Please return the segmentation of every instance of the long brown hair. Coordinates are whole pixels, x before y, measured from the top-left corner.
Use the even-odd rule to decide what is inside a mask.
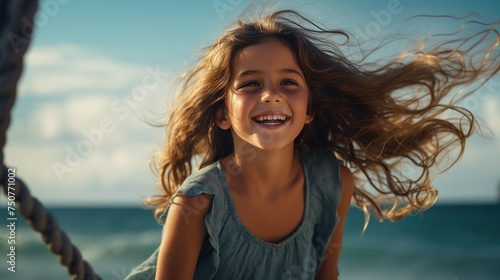
[[[193,69],[185,75],[166,124],[166,146],[157,153],[154,163],[159,172],[161,194],[148,199],[148,204],[156,208],[157,215],[164,210],[172,196],[182,183],[193,171],[192,159],[196,156],[202,156],[200,167],[213,163],[231,153],[233,144],[230,132],[219,129],[215,124],[217,111],[225,106],[225,93],[230,79],[234,58],[245,47],[258,44],[268,38],[277,38],[291,48],[305,76],[310,93],[310,111],[316,114],[313,122],[305,127],[295,142],[308,152],[330,150],[351,167],[357,178],[353,200],[356,206],[364,210],[368,222],[369,213],[375,213],[381,219],[399,220],[416,210],[425,210],[435,202],[438,193],[432,186],[433,175],[450,167],[462,156],[466,141],[477,129],[478,124],[472,112],[460,106],[460,101],[472,94],[473,89],[450,101],[455,90],[465,88],[479,81],[486,81],[499,72],[498,53],[494,51],[499,42],[497,23],[462,38],[456,36],[432,47],[424,45],[381,63],[368,63],[365,56],[356,63],[347,58],[339,48],[349,46],[351,36],[347,31],[326,29],[292,10],[281,10],[248,22],[237,21],[235,27],[229,30],[209,47]],[[340,36],[346,39],[344,43],[333,42],[331,36]],[[494,41],[483,47],[493,35]],[[446,166],[438,166],[446,161]]]

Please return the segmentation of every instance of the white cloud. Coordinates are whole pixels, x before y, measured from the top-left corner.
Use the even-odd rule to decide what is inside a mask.
[[[81,153],[78,149],[78,144],[84,142],[91,143],[83,136],[76,140],[60,142],[52,141],[45,141],[37,139],[38,133],[32,133],[33,140],[27,143],[19,142],[13,137],[6,151],[6,163],[10,166],[17,168],[17,175],[25,181],[39,199],[50,204],[83,204],[100,202],[137,204],[141,203],[141,197],[153,194],[154,178],[149,168],[148,161],[155,147],[151,143],[153,138],[157,136],[152,128],[145,125],[141,128],[135,127],[130,128],[125,124],[117,124],[116,128],[111,134],[105,134],[101,142],[97,145],[90,145],[91,149],[90,153]],[[139,133],[147,134],[146,139],[136,139],[133,135]],[[63,169],[55,168],[55,164]],[[75,161],[74,154],[79,158]]]
[[[62,45],[49,48],[33,48],[26,59],[25,72],[21,81],[18,98],[14,113],[14,119],[9,130],[8,141],[5,151],[7,165],[18,167],[18,176],[26,181],[32,188],[32,193],[48,204],[129,203],[139,204],[142,196],[153,194],[154,179],[148,165],[149,160],[154,148],[154,141],[163,131],[151,127],[141,119],[149,118],[149,107],[159,111],[166,111],[159,104],[165,104],[167,99],[167,89],[171,88],[172,77],[161,71],[161,76],[153,77],[152,71],[158,71],[158,66],[135,65],[110,59],[105,56],[77,46]],[[139,98],[133,95],[134,89],[141,86],[146,89],[146,96]],[[100,124],[106,120],[111,131],[103,131]],[[146,86],[143,81],[148,75],[152,77]],[[83,131],[95,133],[92,140]],[[58,164],[64,169],[54,169],[54,163]]]
[[[59,135],[61,131],[61,114],[59,110],[58,111],[58,106],[50,104],[46,106],[42,107],[35,113],[35,118],[32,120],[36,121],[36,125],[34,127],[38,129],[40,134],[42,138],[48,140],[53,139]]]
[[[105,56],[75,45],[57,45],[59,46],[33,48],[28,53],[25,58],[26,65],[23,79],[19,90],[24,94],[42,94],[46,95],[55,94],[67,94],[73,91],[115,90],[130,86],[144,76],[144,68],[117,61]]]
[[[498,139],[490,139],[475,137],[468,142],[462,159],[448,171],[443,174],[438,175],[436,185],[440,193],[440,201],[487,201],[491,202],[500,200],[499,188],[500,176],[498,172],[500,168],[500,149],[498,143]],[[497,141],[496,145],[492,145],[493,140]]]
[[[99,122],[105,115],[110,113],[109,105],[112,101],[111,96],[97,95],[75,95],[71,98],[61,102],[44,104],[31,113],[33,117],[28,120],[32,125],[40,136],[45,140],[55,140],[65,132],[67,133],[80,134],[83,129],[88,130],[98,126]]]
[[[490,97],[485,102],[485,117],[486,117],[485,121],[494,134],[495,136],[496,142],[499,148],[500,146],[500,101],[494,98]]]
[[[61,106],[61,113],[66,129],[76,131],[74,132],[79,132],[83,129],[88,129],[92,127],[97,128],[100,121],[104,118],[111,116],[110,105],[112,101],[112,96],[96,95],[78,95],[66,101],[64,105]]]
[[[440,175],[436,183],[440,192],[440,197],[441,201],[451,201],[455,200],[466,201],[477,201],[486,200],[491,202],[500,200],[500,175],[498,171],[500,168],[500,100],[492,95],[497,87],[493,82],[487,89],[486,94],[474,112],[487,126],[482,129],[485,137],[473,136],[467,143],[463,157],[457,165],[444,174]]]

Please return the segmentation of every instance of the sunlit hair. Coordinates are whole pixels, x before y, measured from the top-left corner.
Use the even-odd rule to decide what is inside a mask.
[[[315,113],[314,122],[305,126],[295,143],[307,152],[328,150],[333,152],[353,170],[357,180],[353,200],[356,206],[364,210],[367,223],[371,212],[381,219],[398,220],[413,212],[428,209],[436,200],[438,191],[431,185],[434,175],[449,168],[462,156],[466,140],[477,131],[478,123],[473,114],[458,104],[475,92],[476,81],[488,81],[499,71],[497,23],[483,26],[480,31],[463,36],[449,36],[444,42],[430,46],[423,43],[415,49],[377,63],[363,56],[355,62],[347,58],[340,50],[354,41],[347,31],[324,29],[295,11],[281,10],[248,22],[239,21],[207,49],[194,68],[185,75],[166,124],[166,146],[160,150],[154,160],[161,184],[161,194],[148,199],[148,204],[156,208],[157,215],[164,210],[173,194],[193,171],[192,158],[202,157],[200,167],[206,166],[230,154],[233,149],[231,133],[220,129],[216,124],[217,111],[225,106],[226,89],[230,80],[235,57],[246,47],[258,44],[269,38],[276,38],[291,48],[305,77],[310,93],[309,113]],[[343,38],[345,42],[334,42],[334,36]],[[466,90],[467,86],[474,85],[474,89]]]

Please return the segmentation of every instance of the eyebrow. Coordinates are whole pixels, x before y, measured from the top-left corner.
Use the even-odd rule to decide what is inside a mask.
[[[257,74],[261,73],[263,71],[257,70],[248,70],[240,73],[235,77],[238,78],[239,78],[250,75]],[[294,69],[290,68],[285,68],[287,69],[281,69],[277,72],[288,74],[294,74],[298,75],[303,78],[302,74],[300,74],[300,72]]]

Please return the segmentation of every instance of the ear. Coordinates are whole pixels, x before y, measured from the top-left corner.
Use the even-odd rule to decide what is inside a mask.
[[[313,120],[315,116],[315,114],[313,113],[310,115],[306,115],[305,125],[306,124],[310,124]]]
[[[216,120],[215,122],[217,126],[223,130],[226,130],[230,128],[231,126],[226,114],[226,109],[224,108],[220,108],[216,113]]]

